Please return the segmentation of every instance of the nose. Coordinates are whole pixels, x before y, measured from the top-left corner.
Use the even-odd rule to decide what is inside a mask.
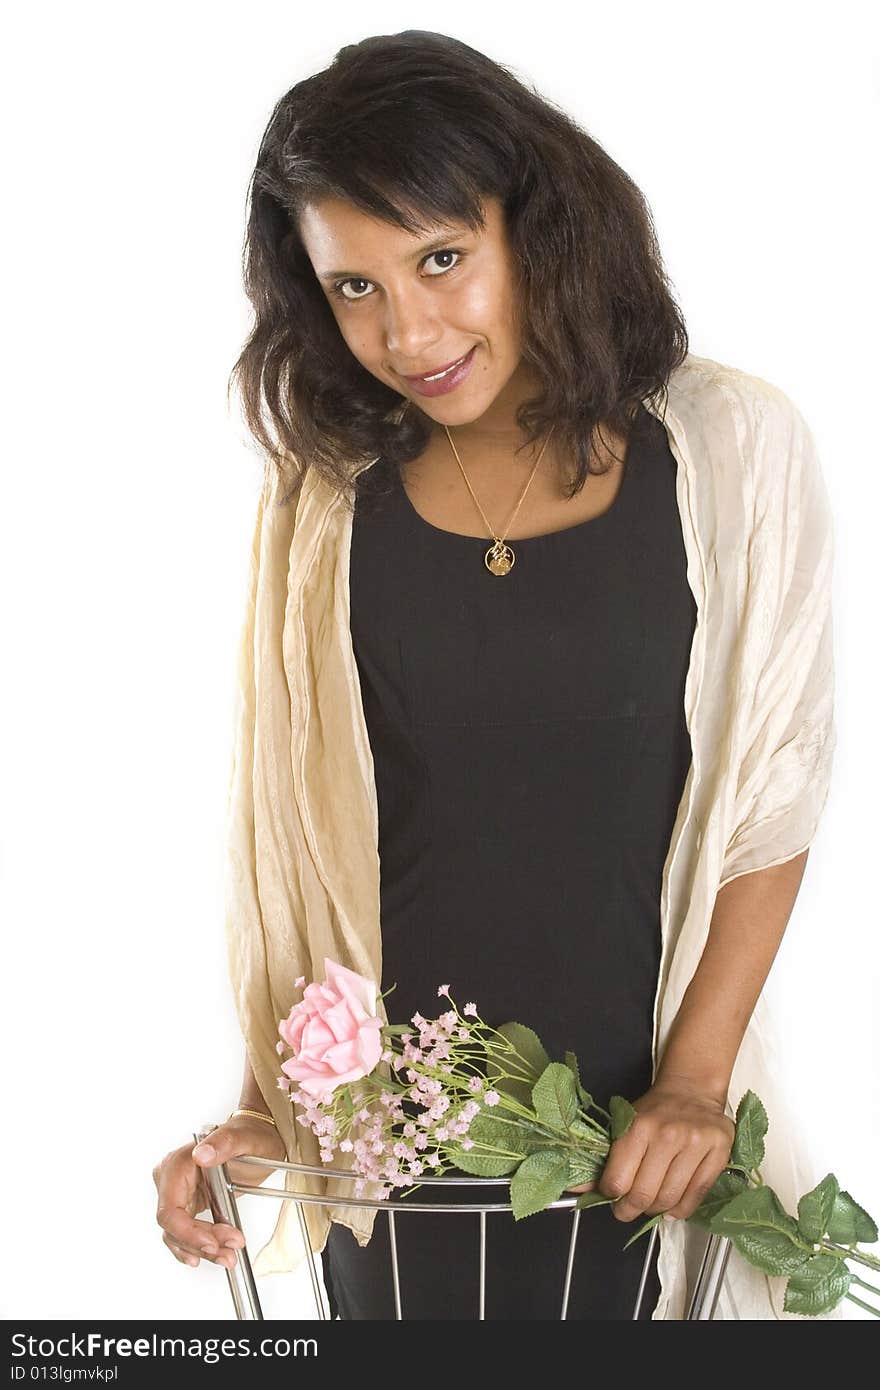
[[[431,356],[435,346],[443,341],[444,333],[435,313],[436,306],[430,303],[428,297],[412,294],[386,300],[385,342],[389,355],[400,364],[419,364]]]

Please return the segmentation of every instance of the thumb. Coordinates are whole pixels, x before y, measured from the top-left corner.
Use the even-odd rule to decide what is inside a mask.
[[[224,1161],[234,1153],[233,1135],[224,1132],[222,1127],[218,1127],[192,1149],[192,1158],[201,1167],[213,1166]]]
[[[236,1124],[222,1125],[212,1130],[207,1137],[191,1150],[192,1159],[199,1167],[203,1168],[225,1163],[243,1154],[260,1154],[266,1147],[269,1137],[278,1133],[258,1121],[251,1125],[241,1122]]]

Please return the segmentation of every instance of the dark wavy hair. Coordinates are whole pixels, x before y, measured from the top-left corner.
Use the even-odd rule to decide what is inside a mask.
[[[516,424],[526,433],[522,449],[553,430],[563,456],[577,460],[569,496],[581,489],[595,461],[594,444],[605,423],[626,439],[643,397],[665,394],[669,375],[688,355],[687,330],[664,271],[649,206],[635,183],[575,121],[500,65],[459,40],[434,32],[407,30],[397,34],[373,36],[340,49],[328,67],[296,84],[277,102],[262,138],[251,182],[243,260],[244,286],[255,315],[252,328],[229,378],[240,390],[247,426],[281,476],[281,500],[290,500],[309,465],[352,500],[354,475],[379,456],[396,468],[421,454],[431,435],[430,421],[357,361],[341,334],[297,230],[303,207],[326,196],[342,198],[371,215],[420,235],[439,221],[461,220],[473,230],[484,227],[483,199],[500,198],[523,292],[523,356],[542,380],[542,393],[519,405]]]

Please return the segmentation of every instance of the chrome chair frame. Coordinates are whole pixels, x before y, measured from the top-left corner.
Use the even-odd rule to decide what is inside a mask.
[[[439,1204],[403,1200],[321,1196],[231,1182],[225,1164],[204,1170],[213,1221],[237,1227],[245,1241],[233,1266],[226,1271],[237,1320],[264,1320],[235,1193],[295,1202],[319,1320],[329,1320],[322,1295],[322,1286],[303,1211],[303,1203],[315,1203],[325,1206],[368,1207],[386,1211],[388,1216],[396,1320],[403,1320],[400,1274],[397,1258],[395,1215],[397,1211],[476,1213],[480,1216],[480,1253],[479,1320],[485,1320],[486,1263],[487,1234],[485,1217],[489,1212],[513,1210],[510,1203],[474,1202]],[[713,1320],[731,1249],[729,1240],[709,1234],[685,1320]],[[577,1193],[551,1203],[548,1209],[572,1210],[572,1223],[560,1315],[561,1320],[566,1319],[581,1210],[577,1208]],[[328,1167],[290,1163],[242,1154],[235,1161],[271,1169],[355,1180],[351,1172]],[[509,1185],[509,1178],[443,1177],[419,1178],[420,1185],[479,1187]],[[647,1276],[659,1234],[657,1226],[651,1232],[632,1315],[633,1321],[639,1318]],[[206,1124],[193,1134],[196,1143],[203,1141],[215,1126]]]

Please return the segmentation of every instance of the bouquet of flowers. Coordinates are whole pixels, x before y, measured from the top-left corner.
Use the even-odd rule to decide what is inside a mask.
[[[534,1030],[516,1021],[490,1028],[469,1001],[460,1012],[446,984],[437,989],[449,1007],[432,1021],[415,1012],[408,1025],[384,1023],[377,1013],[377,984],[326,958],[324,983],[296,981],[304,996],[279,1023],[278,1053],[290,1052],[277,1083],[303,1111],[295,1118],[317,1135],[322,1162],[333,1163],[337,1152],[349,1155],[356,1196],[387,1197],[396,1188],[416,1189],[418,1176],[452,1169],[484,1177],[510,1176],[510,1204],[517,1221],[548,1207],[568,1188],[600,1178],[611,1144],[626,1131],[638,1113],[624,1097],[613,1095],[606,1111],[583,1086],[576,1056],[567,1050],[562,1061],[551,1060]],[[769,1120],[758,1096],[748,1090],[738,1106],[734,1142],[725,1169],[689,1220],[730,1241],[748,1261],[767,1274],[787,1276],[784,1310],[814,1316],[833,1309],[845,1296],[878,1317],[880,1309],[853,1293],[854,1285],[880,1296],[880,1290],[852,1272],[849,1263],[880,1273],[880,1259],[858,1246],[879,1240],[876,1223],[830,1173],[798,1202],[797,1217],[790,1215],[759,1174]],[[585,1208],[616,1201],[595,1190],[581,1193],[575,1206]],[[659,1212],[641,1226],[624,1248],[664,1219]]]

